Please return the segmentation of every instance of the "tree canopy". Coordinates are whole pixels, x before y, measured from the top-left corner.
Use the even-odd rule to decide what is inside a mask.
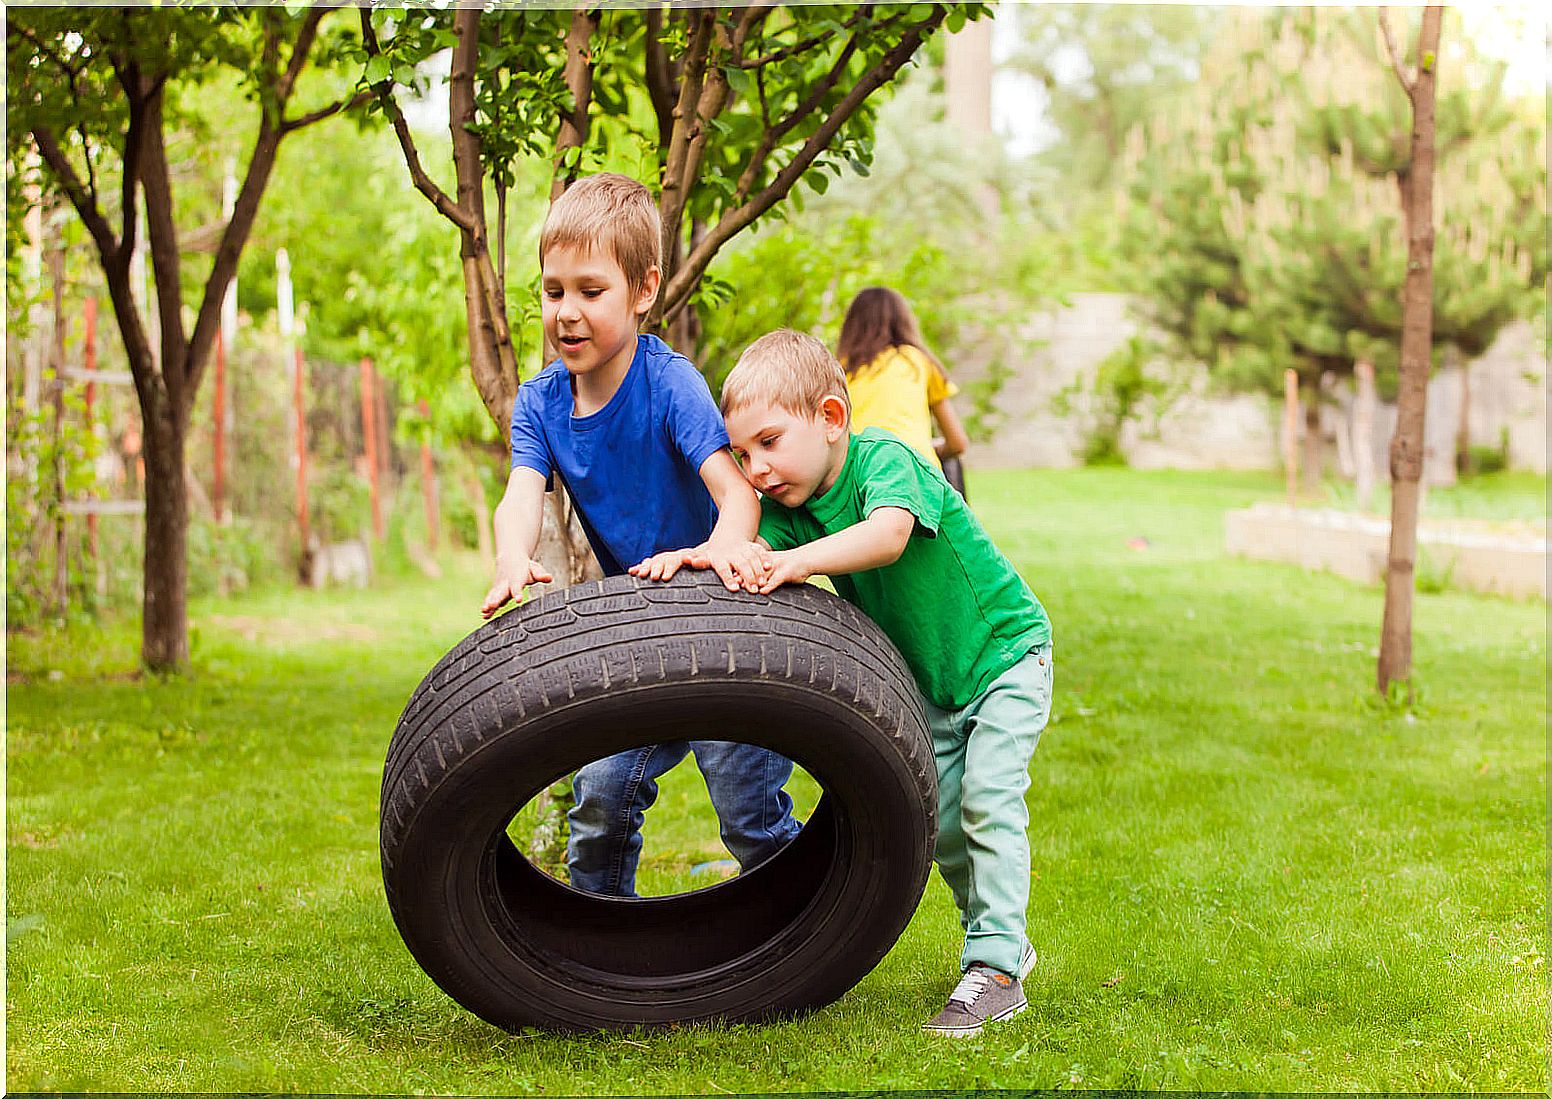
[[[1303,15],[1245,16],[1207,60],[1199,92],[1181,118],[1157,117],[1132,133],[1127,164],[1132,193],[1121,242],[1131,286],[1147,304],[1150,319],[1183,353],[1209,366],[1230,387],[1279,392],[1283,368],[1294,368],[1309,386],[1325,372],[1349,374],[1356,359],[1373,361],[1385,385],[1393,388],[1401,327],[1400,290],[1407,265],[1398,189],[1409,171],[1410,107],[1395,84],[1372,16],[1317,12]],[[1545,134],[1524,106],[1505,101],[1501,69],[1470,53],[1460,37],[1462,56],[1445,67],[1439,95],[1438,239],[1434,291],[1437,343],[1480,354],[1504,323],[1530,313],[1546,272],[1545,233]]]

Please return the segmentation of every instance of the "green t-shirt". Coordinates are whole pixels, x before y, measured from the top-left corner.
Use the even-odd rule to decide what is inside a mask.
[[[917,520],[902,556],[892,565],[831,578],[837,592],[873,619],[902,653],[924,695],[941,709],[962,709],[1034,647],[1051,641],[1051,626],[1042,605],[943,476],[897,438],[879,429],[867,429],[850,437],[846,462],[834,486],[795,509],[763,497],[759,535],[775,550],[791,549],[854,525],[882,506],[907,509]]]

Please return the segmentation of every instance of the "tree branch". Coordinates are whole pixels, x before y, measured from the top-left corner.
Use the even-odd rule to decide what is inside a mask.
[[[288,134],[312,125],[341,112],[354,109],[372,100],[375,94],[372,90],[367,90],[337,101],[327,106],[292,119],[282,121],[280,128],[281,134]]]
[[[279,51],[278,14],[274,8],[264,10],[261,16],[263,31],[264,45],[261,53],[260,68],[267,75],[275,71],[278,65]]]
[[[803,41],[783,47],[761,57],[739,61],[739,67],[745,69],[759,68],[782,61],[821,45],[834,37],[836,30],[826,30]],[[840,26],[842,31],[849,30],[862,20],[872,15],[872,5],[864,5],[849,19]]]
[[[692,250],[663,289],[664,320],[670,324],[688,301],[692,291],[719,248],[783,198],[869,95],[892,79],[917,50],[926,36],[936,30],[947,16],[947,8],[935,4],[932,15],[913,26],[885,56],[856,83],[821,125],[771,183],[742,205],[725,213]]]
[[[127,266],[134,251],[138,232],[137,186],[142,163],[141,152],[144,136],[144,120],[146,92],[137,63],[112,57],[111,61],[117,78],[125,93],[128,116],[122,160],[120,254],[117,258]]]
[[[95,196],[87,191],[51,129],[43,125],[35,125],[31,131],[42,158],[51,170],[92,236],[106,268],[116,261],[120,247],[112,229],[97,203]]]
[[[1377,17],[1391,66],[1399,82],[1410,98],[1415,87],[1415,78],[1408,75],[1398,49],[1389,21],[1387,8],[1381,5],[1377,10]]]
[[[562,77],[573,98],[573,106],[570,113],[562,117],[557,138],[551,193],[552,202],[576,176],[576,171],[566,172],[562,166],[566,150],[586,144],[589,127],[588,116],[592,97],[593,67],[589,46],[598,29],[601,17],[599,9],[590,10],[584,6],[575,9],[565,40],[566,59]]]
[[[286,72],[277,78],[274,117],[266,107],[262,110],[255,145],[231,215],[217,249],[186,352],[187,369],[180,399],[174,402],[175,416],[188,417],[220,325],[221,307],[258,213],[261,200],[273,170],[280,145],[287,131],[282,123],[285,106],[308,59],[321,19],[328,9],[310,9],[295,38]],[[266,52],[270,53],[270,41],[266,41]],[[278,57],[278,45],[271,56]]]
[[[478,71],[479,42],[482,12],[479,8],[458,8],[454,25],[456,38],[449,81],[449,121],[457,183],[458,206],[468,215],[470,226],[461,230],[460,254],[464,269],[471,344],[495,349],[495,361],[484,376],[479,368],[481,352],[475,351],[475,381],[487,408],[499,425],[509,415],[517,384],[517,368],[506,311],[504,288],[496,272],[489,247],[485,213],[483,151],[481,139],[472,128],[476,114],[475,87]]]
[[[857,36],[853,35],[842,50],[830,71],[805,100],[786,117],[774,125],[768,124],[765,133],[737,182],[735,188],[735,199],[742,203],[751,192],[770,155],[780,143],[781,139],[806,117],[813,112],[839,81],[858,46]],[[762,93],[762,111],[765,105]]]
[[[666,263],[673,252],[672,241],[677,237],[683,212],[687,204],[692,181],[686,176],[686,167],[691,155],[691,145],[700,125],[699,110],[716,23],[716,9],[704,9],[696,13],[683,64],[678,99],[673,112],[674,123],[663,173],[663,182],[660,204],[663,238],[662,254]]]
[[[133,248],[132,232],[119,240],[92,196],[88,195],[53,132],[47,126],[35,126],[31,132],[42,158],[54,174],[98,247],[110,296],[123,340],[141,409],[153,408],[161,395],[147,338],[130,288],[129,263]],[[134,178],[134,172],[126,168],[125,177]],[[128,225],[133,225],[133,210]]]
[[[789,116],[776,124],[773,131],[778,140],[791,130],[820,104],[825,96],[833,89],[845,73],[846,67],[859,45],[858,37],[854,34],[846,43],[826,77],[815,87],[808,97],[793,110]]]
[[[181,306],[181,260],[173,210],[174,201],[163,135],[164,106],[163,102],[164,82],[159,80],[145,104],[145,134],[139,171],[144,192],[148,236],[160,329],[162,371],[174,409],[182,406],[182,393],[187,374],[186,345]]]
[[[672,138],[674,97],[673,79],[666,51],[661,41],[663,23],[662,10],[658,7],[649,7],[646,11],[646,26],[644,46],[644,68],[647,87],[658,125],[660,161],[666,165],[668,148]]]
[[[322,7],[310,7],[305,15],[293,46],[286,70],[276,84],[276,98],[281,113],[294,90],[296,82],[306,63],[321,20],[330,9]]]
[[[390,120],[415,187],[442,215],[466,232],[474,232],[476,225],[473,216],[459,205],[431,179],[423,167],[413,138],[404,115],[394,95],[392,82],[390,78],[375,85],[373,90]],[[371,24],[371,9],[363,5],[360,10],[363,40],[369,57],[382,54],[380,43]]]
[[[754,3],[745,8],[732,37],[731,50],[734,57],[741,58],[750,35],[765,22],[775,5],[767,0],[768,2]]]

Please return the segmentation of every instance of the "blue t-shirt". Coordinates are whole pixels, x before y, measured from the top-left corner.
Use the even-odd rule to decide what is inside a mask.
[[[556,473],[576,503],[580,521],[605,575],[616,575],[657,552],[695,546],[706,540],[715,525],[716,507],[698,471],[703,463],[730,441],[705,380],[689,361],[653,335],[639,335],[634,359],[618,390],[603,408],[587,416],[575,416],[570,374],[559,359],[521,387],[514,405],[511,433],[512,466],[531,468],[549,477]]]

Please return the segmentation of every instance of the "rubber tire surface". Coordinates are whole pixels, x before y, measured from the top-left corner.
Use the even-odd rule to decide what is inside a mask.
[[[900,654],[871,621],[845,601],[810,585],[788,586],[768,596],[728,592],[711,573],[683,571],[667,584],[616,576],[551,593],[485,624],[447,654],[413,693],[390,744],[381,794],[381,856],[388,906],[413,957],[449,996],[495,1026],[593,1029],[707,1020],[747,1021],[786,1015],[831,1003],[875,967],[908,924],[926,886],[936,831],[936,773],[920,697]],[[804,767],[824,788],[820,803],[796,840],[760,866],[706,889],[659,898],[610,898],[571,889],[529,864],[504,831],[514,814],[544,787],[585,763],[623,749],[672,739],[736,740],[772,748]]]

